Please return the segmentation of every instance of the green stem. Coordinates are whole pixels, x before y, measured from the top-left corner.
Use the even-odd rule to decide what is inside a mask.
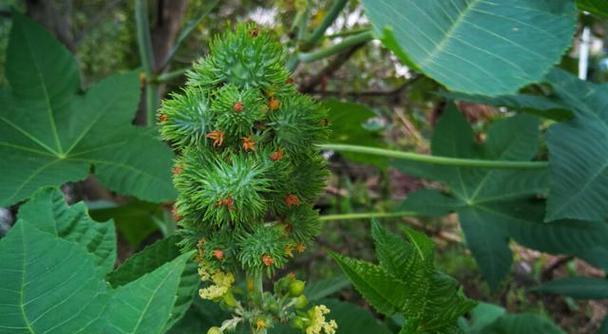
[[[513,169],[541,169],[548,167],[548,162],[544,161],[516,161],[494,160],[468,159],[436,156],[391,150],[379,148],[344,144],[330,144],[317,145],[322,149],[367,154],[382,156],[386,157],[430,164],[435,165],[451,166],[477,168]]]
[[[250,296],[257,294],[261,298],[263,294],[263,271],[252,273],[246,273],[247,279],[247,284],[253,284],[252,289],[250,292]],[[255,330],[252,323],[251,326],[252,333],[259,334],[267,334],[267,329]]]
[[[311,47],[317,43],[323,36],[328,27],[333,23],[339,14],[344,8],[349,0],[334,0],[332,6],[329,11],[320,24],[306,40],[306,45]]]
[[[344,50],[356,45],[370,41],[375,38],[372,31],[365,31],[354,35],[350,36],[346,38],[339,43],[333,45],[327,48],[311,52],[299,54],[299,60],[303,62],[311,62],[319,60],[333,55],[341,52]]]
[[[147,4],[147,0],[135,0],[135,16],[137,35],[137,41],[141,63],[146,77],[146,87],[145,91],[146,97],[146,125],[150,126],[154,123],[156,111],[158,107],[160,99],[158,92],[157,85],[151,80],[154,76],[153,69],[153,54],[149,28]]]
[[[184,68],[176,70],[160,74],[161,75],[157,76],[155,81],[159,83],[165,83],[171,81],[184,75],[188,70],[188,68]]]
[[[324,215],[320,216],[320,220],[323,221],[351,220],[363,219],[378,218],[390,218],[408,216],[416,216],[417,214],[416,212],[408,211],[398,211],[396,212],[374,212],[356,213],[340,214]]]

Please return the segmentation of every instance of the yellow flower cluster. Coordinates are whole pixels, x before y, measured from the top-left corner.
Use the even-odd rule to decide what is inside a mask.
[[[325,305],[318,305],[309,310],[308,312],[310,323],[306,330],[306,334],[321,334],[322,332],[326,334],[335,334],[338,326],[335,320],[326,321],[325,315],[331,312]]]
[[[211,271],[211,272],[206,269],[201,267],[198,271],[200,277],[203,282],[212,281],[213,284],[205,288],[199,290],[199,294],[202,299],[216,300],[224,296],[229,290],[232,286],[235,281],[234,277],[232,273],[227,273],[220,270]]]

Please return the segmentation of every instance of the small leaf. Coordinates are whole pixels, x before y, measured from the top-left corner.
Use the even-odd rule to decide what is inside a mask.
[[[136,248],[148,237],[154,232],[158,230],[158,226],[153,219],[163,220],[163,209],[162,205],[136,200],[132,200],[125,204],[119,206],[113,203],[107,203],[91,202],[87,203],[90,209],[91,217],[99,221],[111,219],[115,222],[116,227],[118,231],[127,241],[132,246]]]
[[[399,280],[393,277],[380,267],[366,262],[348,258],[333,253],[332,256],[340,266],[342,270],[349,278],[355,287],[372,306],[382,313],[389,315],[395,314],[402,310],[407,298],[407,290],[405,285]]]
[[[534,314],[525,313],[523,314],[508,314],[498,318],[495,322],[481,330],[480,333],[485,334],[527,334],[532,333],[555,334],[564,334],[566,333],[562,330],[547,317]]]
[[[562,295],[577,299],[608,299],[608,279],[585,277],[571,277],[569,278],[558,279],[542,284],[532,290],[534,291]]]
[[[309,301],[314,301],[322,299],[330,296],[350,286],[350,281],[344,276],[339,274],[329,278],[323,279],[308,283],[307,284],[304,293]]]
[[[364,123],[377,115],[368,108],[370,107],[361,104],[330,99],[322,104],[329,109],[328,118],[330,122],[331,136],[331,141],[337,143],[357,145],[363,145],[375,147],[383,147],[385,145],[378,131],[371,131],[363,127]],[[352,153],[342,153],[346,158],[359,163],[372,164],[379,167],[386,167],[387,163],[386,159],[382,157]]]
[[[585,11],[595,15],[602,18],[608,18],[608,3],[603,0],[576,0],[576,5],[581,11]]]

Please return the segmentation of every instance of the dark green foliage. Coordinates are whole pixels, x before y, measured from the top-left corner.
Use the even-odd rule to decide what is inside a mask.
[[[186,248],[198,246],[200,260],[215,268],[241,268],[247,272],[262,272],[272,273],[274,269],[282,267],[299,243],[300,248],[319,232],[320,226],[318,214],[311,206],[323,188],[327,172],[324,160],[314,146],[326,137],[325,110],[309,98],[298,93],[288,79],[281,45],[267,32],[250,25],[239,25],[234,31],[214,40],[208,57],[197,62],[188,74],[188,83],[181,93],[164,102],[159,117],[162,137],[174,145],[180,153],[174,167],[174,182],[179,194],[176,204],[176,214],[182,228],[183,244]]]
[[[404,314],[406,321],[400,333],[458,333],[457,319],[472,309],[476,303],[464,296],[456,281],[447,275],[436,270],[434,266],[434,246],[431,240],[423,234],[406,228],[407,241],[387,231],[374,221],[372,229],[379,265],[352,259],[334,253],[334,258],[359,292],[380,312],[390,316],[394,314]]]

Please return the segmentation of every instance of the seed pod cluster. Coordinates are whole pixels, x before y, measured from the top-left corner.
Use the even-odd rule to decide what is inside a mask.
[[[235,30],[213,40],[210,46],[210,54],[194,64],[184,88],[163,102],[159,117],[161,136],[175,148],[177,155],[174,170],[174,183],[179,193],[175,206],[175,213],[184,236],[184,248],[198,248],[199,260],[212,268],[226,271],[265,272],[270,274],[276,269],[282,267],[295,252],[302,251],[306,245],[319,231],[320,224],[317,210],[313,210],[313,204],[323,188],[327,172],[324,160],[315,147],[327,134],[324,109],[310,98],[299,93],[290,80],[285,66],[285,55],[281,45],[269,33],[251,25],[239,25]]]

